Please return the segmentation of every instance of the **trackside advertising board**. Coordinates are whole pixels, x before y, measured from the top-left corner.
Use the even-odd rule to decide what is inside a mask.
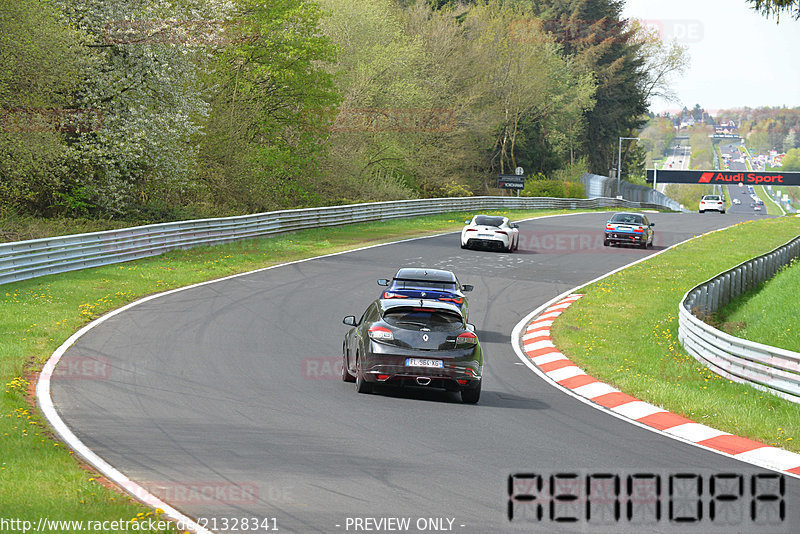
[[[800,186],[800,172],[760,171],[699,171],[677,170],[659,170],[657,174],[657,183],[701,184],[724,185],[734,185],[741,183],[748,185],[775,185]],[[653,170],[647,170],[647,182],[653,183]]]

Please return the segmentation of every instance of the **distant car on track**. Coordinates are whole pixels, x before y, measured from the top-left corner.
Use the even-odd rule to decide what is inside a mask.
[[[517,224],[510,223],[508,217],[481,215],[476,215],[471,221],[465,221],[466,226],[461,231],[461,248],[471,248],[479,245],[488,247],[499,248],[511,253],[519,247],[519,228]]]
[[[735,204],[737,205],[741,204],[741,202],[738,198],[734,198],[732,201],[734,205]]]
[[[410,298],[419,299],[436,300],[453,304],[457,306],[466,319],[468,318],[468,301],[464,293],[472,291],[474,286],[468,284],[462,285],[458,280],[455,274],[450,271],[425,268],[400,268],[391,280],[385,279],[378,279],[377,284],[386,288],[378,298],[385,299],[405,299]]]
[[[459,391],[463,403],[477,403],[480,397],[483,366],[482,350],[473,326],[467,323],[459,309],[453,304],[431,300],[409,299],[376,299],[366,310],[359,321],[353,315],[344,317],[343,322],[352,327],[344,336],[342,378],[345,382],[355,382],[358,393],[370,393],[377,382],[398,385],[443,388],[449,391]]]
[[[608,246],[614,244],[632,244],[644,248],[651,247],[653,243],[655,231],[654,230],[655,223],[650,222],[645,215],[641,213],[620,212],[615,214],[607,221],[604,233],[604,246]]]
[[[753,206],[754,211],[761,211],[762,209],[760,205],[757,204]]]
[[[701,200],[699,206],[699,213],[704,213],[707,211],[717,211],[723,214],[726,212],[724,199],[719,195],[704,195]]]

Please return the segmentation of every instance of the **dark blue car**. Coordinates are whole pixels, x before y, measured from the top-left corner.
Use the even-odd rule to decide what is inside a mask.
[[[468,301],[463,293],[472,291],[473,286],[460,284],[454,273],[445,270],[421,268],[400,268],[392,279],[378,279],[378,284],[387,288],[379,298],[384,299],[403,298],[401,299],[416,298],[452,303],[458,307],[466,320],[468,319]]]

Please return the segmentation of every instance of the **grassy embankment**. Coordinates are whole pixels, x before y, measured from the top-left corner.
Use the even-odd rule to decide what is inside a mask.
[[[796,261],[790,266],[783,269],[774,277],[766,282],[756,291],[750,293],[732,302],[717,313],[719,325],[723,330],[736,336],[800,353],[800,328],[796,319],[800,316],[800,297],[797,290],[800,285],[800,262]]]
[[[561,350],[590,374],[629,394],[706,425],[800,453],[800,405],[720,377],[701,365],[683,349],[678,339],[678,306],[684,294],[692,287],[731,267],[783,244],[800,233],[800,218],[784,217],[740,224],[726,230],[709,234],[591,285],[580,291],[587,295],[565,311],[553,328],[553,339]],[[781,314],[781,310],[770,310],[770,317]],[[784,316],[791,321],[797,314]]]

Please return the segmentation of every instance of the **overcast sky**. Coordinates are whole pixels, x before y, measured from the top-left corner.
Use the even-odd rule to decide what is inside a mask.
[[[653,112],[693,107],[696,103],[709,110],[726,109],[738,107],[781,106],[793,107],[800,106],[800,22],[783,15],[779,24],[750,9],[744,0],[626,0],[625,17],[639,19],[660,28],[665,38],[677,37],[680,43],[687,46],[690,57],[690,67],[684,76],[674,80],[673,84],[680,103],[653,101],[650,106]]]

